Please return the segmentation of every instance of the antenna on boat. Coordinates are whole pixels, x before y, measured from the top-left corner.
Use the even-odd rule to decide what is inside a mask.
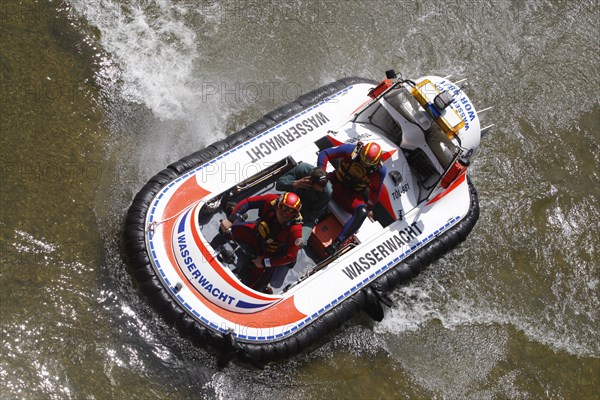
[[[481,128],[480,132],[481,138],[485,137],[491,130],[495,125],[491,124]],[[477,114],[481,122],[484,119],[487,114],[492,108],[493,107],[488,107],[478,112],[477,113]]]

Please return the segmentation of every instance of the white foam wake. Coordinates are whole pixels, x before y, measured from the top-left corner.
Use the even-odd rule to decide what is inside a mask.
[[[470,288],[467,282],[459,289],[446,290],[434,276],[427,276],[398,289],[393,293],[394,306],[389,310],[381,323],[376,324],[375,331],[382,334],[402,334],[418,331],[433,321],[439,321],[445,329],[453,330],[468,327],[488,326],[493,325],[506,326],[510,325],[524,333],[531,341],[544,344],[557,351],[565,351],[578,356],[599,356],[600,350],[597,340],[598,336],[594,328],[597,315],[584,314],[581,319],[585,322],[576,330],[570,329],[572,316],[560,311],[561,304],[548,304],[543,315],[513,306],[499,298],[490,299],[480,288]],[[573,296],[567,296],[570,302],[575,302]],[[581,308],[589,308],[582,304]]]
[[[75,13],[83,18],[100,32],[98,39],[104,50],[111,54],[112,61],[103,62],[100,74],[104,79],[110,78],[119,82],[121,96],[128,101],[144,104],[159,118],[164,119],[190,117],[193,112],[190,108],[194,104],[193,77],[193,65],[198,56],[195,32],[185,24],[185,17],[188,13],[187,4],[175,4],[170,0],[152,0],[141,2],[133,0],[99,0],[91,2],[84,0],[71,0]]]
[[[37,239],[32,235],[24,231],[20,230],[15,230],[16,235],[20,240],[15,241],[13,245],[17,251],[25,253],[29,253],[36,254],[43,253],[47,254],[51,253],[55,251],[57,247],[53,243],[48,243],[42,239]]]

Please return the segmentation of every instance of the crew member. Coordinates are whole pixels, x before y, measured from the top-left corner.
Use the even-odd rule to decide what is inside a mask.
[[[303,206],[302,211],[303,224],[302,231],[302,247],[306,246],[313,229],[317,223],[319,218],[327,208],[332,195],[332,187],[324,170],[307,163],[300,163],[278,179],[276,185],[276,189],[280,191],[290,191],[295,193],[299,196]]]
[[[267,287],[276,269],[284,269],[286,273],[293,267],[302,241],[302,217],[300,213],[301,205],[300,198],[295,193],[287,192],[280,195],[274,194],[268,194],[250,197],[237,204],[226,220],[221,221],[220,231],[225,233],[231,229],[231,235],[236,241],[245,243],[254,249],[254,257],[251,264],[254,268],[249,277],[247,284],[254,289],[265,292],[273,291]],[[254,222],[242,222],[239,217],[250,209],[259,209],[259,219]],[[285,274],[279,274],[285,278]]]
[[[322,150],[318,157],[318,167],[325,170],[329,161],[333,159],[341,159],[340,164],[335,171],[330,174],[330,178],[333,184],[333,199],[344,209],[353,215],[343,227],[340,234],[326,250],[329,255],[334,254],[344,242],[358,230],[368,215],[372,217],[372,211],[380,195],[386,173],[386,168],[382,163],[381,157],[382,153],[381,147],[375,142],[364,144],[359,142],[355,144],[343,144],[339,146]]]

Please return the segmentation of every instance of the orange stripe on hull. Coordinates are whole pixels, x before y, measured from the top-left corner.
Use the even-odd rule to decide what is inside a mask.
[[[271,297],[266,297],[255,294],[244,286],[237,282],[224,272],[222,266],[210,253],[208,249],[201,240],[193,218],[195,214],[196,208],[190,213],[190,219],[189,219],[191,228],[192,236],[196,245],[204,258],[224,281],[237,290],[247,295],[262,301],[270,301],[275,300]]]
[[[241,314],[222,309],[211,302],[198,292],[181,271],[176,261],[171,244],[171,235],[176,219],[172,218],[163,224],[163,240],[168,258],[181,280],[204,306],[228,321],[244,326],[256,328],[266,328],[290,324],[304,319],[307,315],[300,312],[295,306],[293,296],[284,300],[265,310],[252,314]],[[195,176],[192,176],[177,189],[166,206],[162,218],[168,218],[211,193],[196,184]],[[200,248],[204,254],[208,254],[208,250]]]
[[[425,205],[429,205],[439,200],[445,196],[465,181],[466,177],[466,173],[463,172],[448,188],[437,195]]]

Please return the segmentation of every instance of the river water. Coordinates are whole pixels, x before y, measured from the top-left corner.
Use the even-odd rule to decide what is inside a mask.
[[[599,399],[600,388],[600,210],[600,95],[600,8],[597,1],[517,0],[513,1],[329,0],[243,1],[179,0],[81,0],[63,1],[3,0],[0,6],[0,128],[1,136],[0,289],[1,334],[0,359],[0,397],[30,399],[255,399],[432,399]],[[254,371],[235,364],[219,371],[214,354],[179,337],[147,303],[127,272],[120,243],[124,217],[136,190],[164,166],[240,128],[296,96],[341,77],[356,75],[379,80],[390,67],[411,78],[427,74],[469,78],[468,94],[478,107],[494,106],[486,122],[495,124],[470,172],[480,195],[481,218],[467,241],[412,282],[392,292],[394,305],[380,324],[360,316],[295,358]]]

